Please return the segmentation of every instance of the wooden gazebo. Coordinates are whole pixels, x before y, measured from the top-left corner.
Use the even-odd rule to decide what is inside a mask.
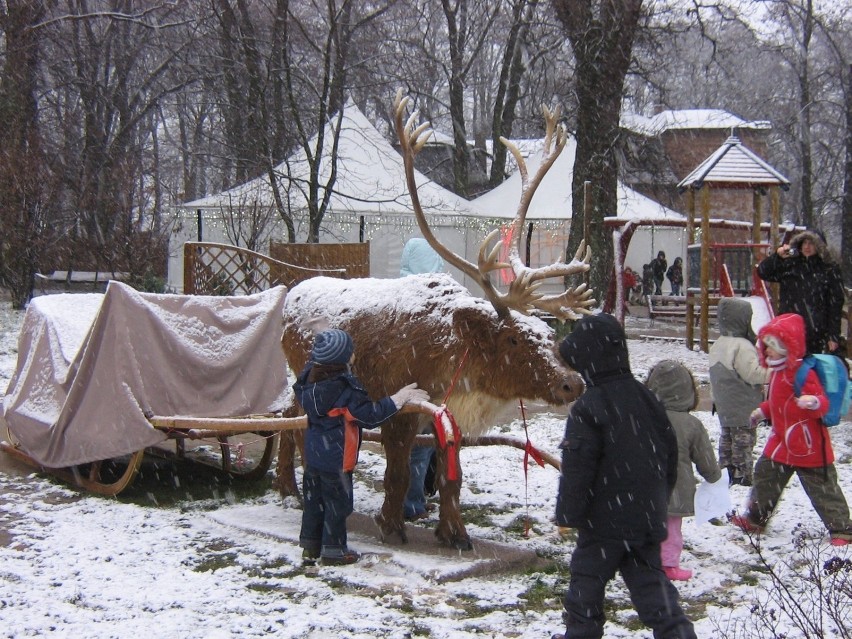
[[[711,189],[753,189],[752,243],[754,264],[760,259],[761,224],[763,215],[763,203],[765,196],[769,196],[770,220],[769,241],[771,246],[777,246],[779,231],[780,205],[780,190],[788,190],[791,182],[740,142],[738,137],[732,134],[723,144],[677,185],[679,189],[687,192],[687,246],[695,243],[696,198],[700,200],[701,220],[700,259],[700,285],[697,289],[687,286],[687,344],[692,346],[696,297],[700,306],[700,346],[703,351],[708,351],[710,293],[709,288],[711,235],[710,231]]]

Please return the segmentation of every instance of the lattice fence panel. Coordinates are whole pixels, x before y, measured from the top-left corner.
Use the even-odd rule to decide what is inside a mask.
[[[315,269],[289,264],[250,250],[226,244],[194,242],[187,242],[184,246],[184,293],[202,295],[247,295],[259,292],[280,284],[291,287],[300,280],[319,275],[346,278],[346,269]]]

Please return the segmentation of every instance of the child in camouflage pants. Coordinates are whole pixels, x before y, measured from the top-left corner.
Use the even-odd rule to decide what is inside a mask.
[[[728,468],[730,483],[751,486],[753,478],[753,451],[756,441],[756,427],[750,424],[750,415],[763,399],[764,386],[768,380],[769,370],[761,367],[751,325],[752,317],[752,306],[748,301],[738,298],[722,298],[719,303],[717,313],[720,336],[711,347],[709,353],[709,373],[713,403],[720,420],[719,466]]]

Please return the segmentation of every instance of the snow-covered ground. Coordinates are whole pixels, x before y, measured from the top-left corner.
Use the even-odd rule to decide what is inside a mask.
[[[545,637],[562,629],[560,597],[568,578],[566,567],[573,545],[570,535],[563,539],[552,523],[557,477],[554,468],[531,466],[525,478],[521,452],[501,447],[476,447],[462,450],[465,482],[461,498],[473,539],[488,539],[530,549],[555,562],[555,568],[539,571],[501,573],[445,582],[435,578],[436,557],[390,549],[353,566],[304,570],[294,538],[299,506],[270,489],[259,496],[238,496],[229,490],[189,484],[176,505],[157,505],[154,500],[86,496],[36,474],[0,472],[0,636],[15,637],[269,637]],[[692,580],[676,584],[699,637],[780,637],[755,630],[762,607],[775,609],[775,617],[762,617],[788,637],[802,636],[771,598],[770,574],[744,536],[732,527],[685,521],[683,565],[696,572]],[[829,547],[826,534],[797,481],[793,479],[760,546],[770,567],[782,574],[805,618],[819,624],[818,595],[832,577],[822,566],[832,555],[849,562],[852,551]],[[668,342],[630,340],[633,371],[641,378],[655,362],[669,357],[683,361],[702,383],[707,381],[707,356]],[[362,453],[355,496],[358,512],[377,512],[383,495],[375,490],[383,475],[384,458],[368,446]],[[610,586],[611,611],[605,637],[651,637],[635,615],[622,582],[617,578]],[[0,393],[5,389],[15,366],[17,333],[22,318],[0,302]],[[545,412],[528,418],[529,436],[538,448],[556,454],[566,415]],[[852,424],[846,422],[832,429],[841,485],[852,498]],[[523,437],[521,415],[496,430]],[[718,421],[708,412],[696,413],[716,441]],[[747,489],[733,486],[730,496],[735,507],[743,504]],[[789,574],[795,565],[800,575],[814,567],[818,583]],[[847,620],[852,613],[847,562],[845,600]],[[816,538],[795,548],[793,538],[802,531]],[[352,547],[370,550],[377,541],[355,538]],[[827,625],[823,633],[806,636],[842,636]]]

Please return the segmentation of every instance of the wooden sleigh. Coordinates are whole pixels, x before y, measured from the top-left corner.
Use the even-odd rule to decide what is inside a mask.
[[[287,363],[280,348],[279,319],[286,289],[280,286],[254,295],[225,298],[143,294],[114,281],[103,294],[37,296],[27,309],[19,342],[18,365],[0,407],[0,423],[8,437],[0,449],[14,458],[93,493],[113,496],[128,488],[140,470],[146,453],[173,460],[199,461],[239,480],[265,477],[276,451],[276,433],[305,426],[305,418],[285,418],[271,412],[286,406]]]
[[[270,468],[277,445],[277,435],[283,431],[303,430],[308,425],[306,416],[284,417],[273,413],[234,418],[211,418],[180,416],[151,416],[147,419],[154,428],[164,433],[174,444],[174,451],[170,451],[162,445],[141,449],[121,458],[112,458],[65,468],[50,468],[39,463],[21,448],[7,428],[8,441],[0,441],[0,450],[17,460],[79,488],[102,496],[116,496],[131,485],[139,472],[146,454],[170,460],[195,462],[211,466],[227,476],[237,480],[256,481],[265,477]],[[530,450],[527,443],[512,437],[490,435],[464,441],[464,446],[504,445],[524,451]],[[209,456],[190,456],[187,444],[213,442],[219,449],[218,464]],[[560,462],[554,456],[542,451],[534,451],[542,461],[559,470]],[[426,406],[406,406],[402,412],[421,412],[432,415],[437,407],[430,404]],[[363,431],[364,441],[382,443],[381,431]],[[437,439],[432,435],[419,435],[416,442],[421,445],[435,445]]]
[[[146,454],[173,461],[188,461],[212,467],[229,477],[239,480],[256,481],[265,477],[271,465],[277,445],[277,433],[304,428],[307,422],[304,416],[288,418],[270,414],[233,418],[200,418],[181,416],[150,416],[149,421],[154,428],[164,433],[168,439],[163,444],[144,448],[118,458],[111,458],[63,468],[51,468],[41,464],[23,450],[7,428],[7,441],[0,442],[0,450],[17,460],[79,488],[98,495],[116,496],[130,486],[138,474]],[[212,443],[219,451],[218,460],[212,454],[193,454],[192,445]],[[164,445],[170,441],[174,442],[174,451]]]

